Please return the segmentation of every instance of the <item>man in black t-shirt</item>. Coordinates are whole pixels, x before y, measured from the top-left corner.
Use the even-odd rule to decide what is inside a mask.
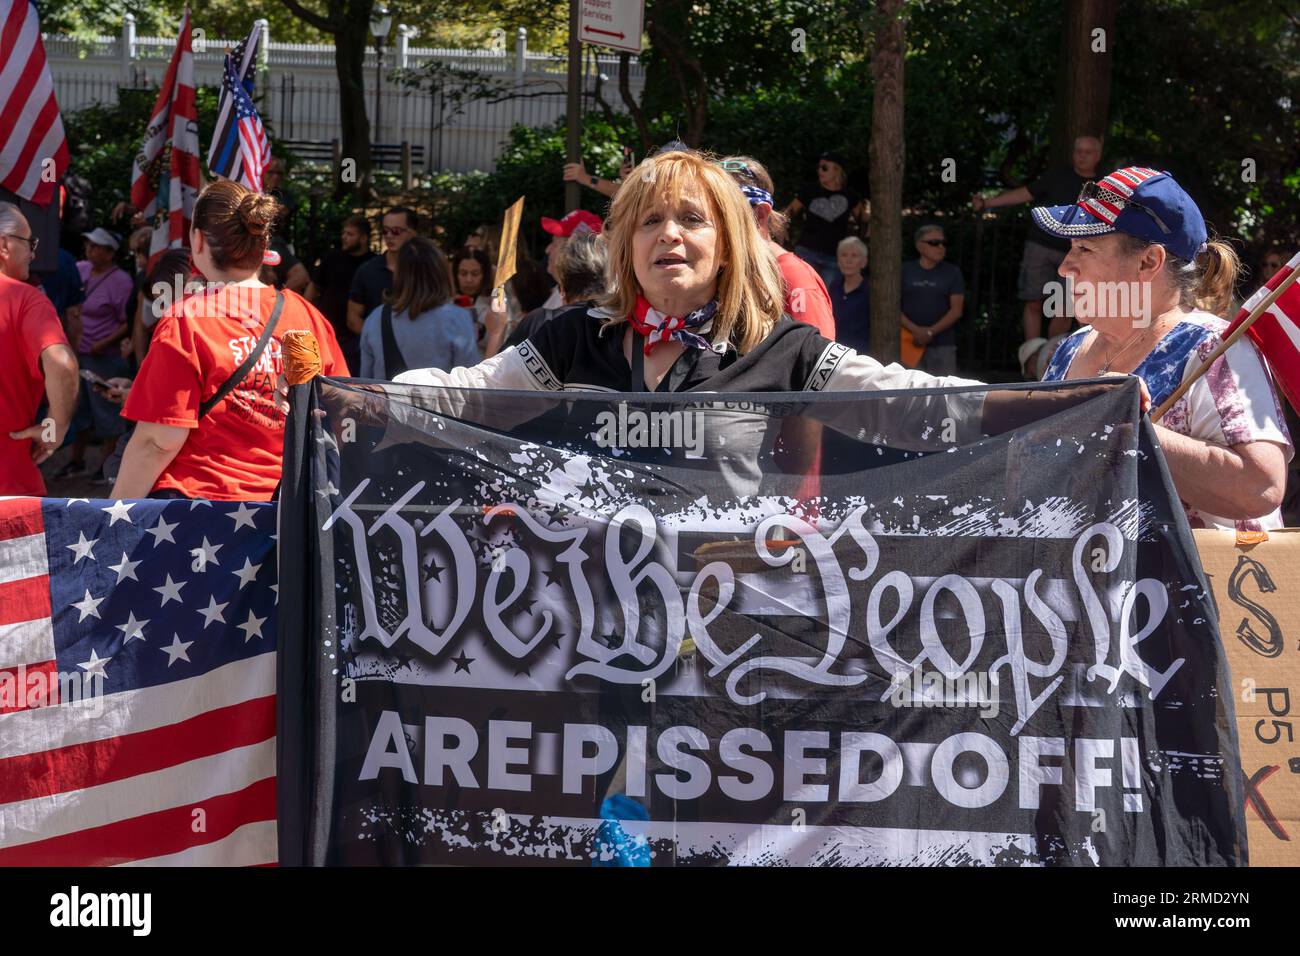
[[[840,275],[837,260],[838,243],[843,239],[860,228],[863,210],[862,198],[853,190],[847,187],[843,158],[835,151],[822,154],[818,164],[818,183],[803,186],[785,211],[785,215],[794,216],[806,211],[802,233],[793,251],[817,271],[828,288]]]
[[[926,348],[917,368],[934,375],[956,375],[956,340],[953,327],[964,311],[964,279],[958,267],[946,261],[946,237],[942,228],[936,224],[925,224],[918,229],[914,238],[918,259],[902,263],[901,272],[900,323],[917,344]]]
[[[1033,183],[990,197],[976,196],[971,200],[975,210],[1031,203],[1035,205],[1067,205],[1076,202],[1085,183],[1095,179],[1102,154],[1102,142],[1098,137],[1085,135],[1075,138],[1071,166],[1051,168]],[[1058,269],[1070,246],[1069,241],[1048,236],[1041,230],[1031,228],[1025,244],[1019,278],[1019,297],[1024,304],[1022,318],[1025,342],[1042,336],[1043,302],[1051,293],[1051,287],[1062,282]],[[1066,306],[1061,313],[1049,316],[1048,338],[1068,331],[1071,325],[1070,297],[1062,291],[1052,298]]]
[[[356,375],[360,367],[359,337],[347,325],[348,296],[353,279],[359,267],[376,256],[369,249],[370,224],[363,216],[353,216],[344,221],[341,233],[340,247],[329,251],[322,257],[312,281],[308,287],[306,297],[317,306],[333,327],[341,349],[351,371]]]
[[[357,268],[349,289],[346,323],[349,329],[359,336],[367,316],[384,301],[384,295],[392,288],[397,256],[404,243],[418,233],[419,220],[416,212],[408,207],[394,206],[386,211],[381,220],[385,253],[374,257]]]

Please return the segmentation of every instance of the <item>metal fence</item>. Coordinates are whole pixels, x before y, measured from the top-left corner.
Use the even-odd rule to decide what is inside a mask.
[[[423,144],[426,169],[440,171],[491,170],[512,125],[542,126],[557,121],[565,111],[567,59],[528,51],[526,30],[517,30],[512,48],[499,40],[486,49],[442,49],[411,46],[412,31],[399,24],[396,43],[384,51],[382,63],[375,49],[367,50],[363,69],[373,142]],[[69,113],[95,103],[116,103],[120,89],[140,89],[161,82],[175,46],[175,38],[136,37],[133,17],[126,15],[120,36],[100,36],[89,39],[50,35],[43,39],[61,109]],[[333,46],[271,42],[264,43],[265,65],[258,93],[260,108],[277,137],[328,142],[341,136],[340,105]],[[414,71],[431,62],[493,78],[512,97],[499,102],[471,101],[458,114],[444,91],[430,88],[415,89],[394,81],[399,71]],[[196,29],[194,39],[195,82],[201,85],[220,85],[223,55],[236,41],[206,38]],[[616,111],[623,105],[612,89],[619,71],[618,57],[598,53],[584,59],[583,84],[587,97],[606,81],[612,85],[605,97]],[[629,85],[636,96],[644,86],[643,68],[634,56],[629,64]],[[375,126],[375,83],[379,80],[379,124]]]

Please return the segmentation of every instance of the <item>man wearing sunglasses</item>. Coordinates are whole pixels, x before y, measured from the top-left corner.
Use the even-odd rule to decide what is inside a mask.
[[[12,204],[0,203],[0,378],[5,384],[0,390],[0,495],[45,495],[45,485],[37,467],[61,445],[78,399],[79,366],[51,301],[27,281],[38,243],[26,218]],[[43,398],[49,405],[43,421],[37,418]]]
[[[348,295],[347,327],[359,336],[366,316],[383,303],[384,294],[392,288],[398,253],[407,241],[418,234],[418,213],[406,207],[390,207],[384,214],[381,223],[385,253],[366,262],[356,269]]]
[[[946,238],[942,227],[932,224],[920,226],[915,235],[915,245],[919,259],[903,263],[901,274],[901,324],[906,331],[912,334],[915,344],[926,348],[917,368],[935,375],[954,375],[956,370],[956,342],[953,327],[961,317],[964,305],[964,280],[959,267],[945,261]]]
[[[977,211],[1033,202],[1035,206],[1069,205],[1077,200],[1085,183],[1097,178],[1103,147],[1101,138],[1085,135],[1075,138],[1071,165],[1052,168],[1032,183],[991,197],[973,196],[971,205]],[[1058,271],[1069,249],[1069,243],[1031,228],[1025,244],[1019,275],[1019,298],[1023,301],[1022,323],[1025,342],[1042,337],[1043,302],[1061,280]],[[1048,338],[1068,332],[1073,322],[1068,310],[1065,314],[1049,316]],[[1059,294],[1052,297],[1057,302],[1070,302],[1069,296]]]

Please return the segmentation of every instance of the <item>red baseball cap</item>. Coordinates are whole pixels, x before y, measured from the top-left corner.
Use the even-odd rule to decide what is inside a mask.
[[[603,220],[595,213],[582,209],[572,211],[559,220],[541,216],[540,222],[543,229],[553,235],[567,238],[580,231],[588,231],[599,234],[603,226]]]

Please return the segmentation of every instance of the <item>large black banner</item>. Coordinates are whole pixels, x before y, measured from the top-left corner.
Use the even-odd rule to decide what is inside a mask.
[[[933,392],[733,395],[479,392],[318,379],[294,390],[281,510],[280,857],[283,864],[848,865],[1229,865],[1246,863],[1242,799],[1230,690],[1212,606],[1184,518],[1148,421],[1139,416],[1136,381]]]

